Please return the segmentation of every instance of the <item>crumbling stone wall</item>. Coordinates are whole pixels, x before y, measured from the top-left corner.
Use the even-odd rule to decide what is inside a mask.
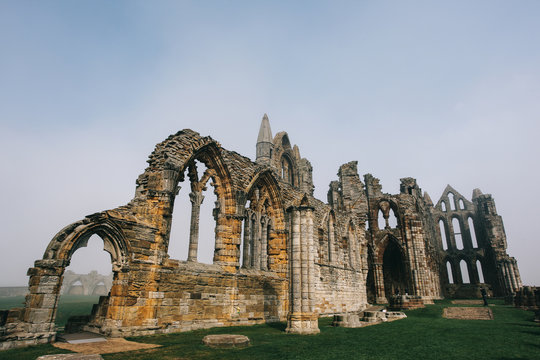
[[[474,189],[472,203],[448,184],[437,204],[430,210],[432,218],[439,223],[432,237],[439,239],[439,249],[442,254],[441,278],[445,291],[445,295],[449,297],[480,297],[482,287],[496,296],[502,296],[510,294],[521,288],[522,284],[516,260],[506,253],[506,236],[502,219],[497,213],[492,195],[483,195],[479,189]]]
[[[5,348],[52,341],[55,337],[54,321],[61,287],[67,278],[65,271],[74,252],[96,233],[104,242],[104,249],[111,254],[113,273],[111,291],[95,306],[86,328],[111,336],[139,335],[191,330],[216,326],[243,325],[287,320],[287,332],[305,334],[318,333],[317,316],[362,310],[371,302],[386,303],[391,296],[406,293],[423,303],[439,298],[450,289],[445,282],[445,260],[457,256],[483,256],[487,269],[495,274],[486,276],[497,291],[521,286],[515,260],[505,255],[506,242],[501,218],[497,214],[491,197],[477,194],[472,203],[463,199],[465,209],[442,211],[441,200],[435,207],[413,178],[401,179],[400,194],[384,194],[378,179],[367,173],[361,181],[355,161],[340,166],[337,180],[330,182],[327,204],[313,197],[312,167],[284,131],[272,136],[269,121],[265,114],[258,137],[255,162],[235,152],[224,149],[214,140],[187,129],[170,136],[157,145],[147,161],[148,166],[138,179],[134,198],[126,205],[91,215],[62,229],[51,241],[43,256],[28,272],[30,285],[24,308],[3,313],[0,328],[1,347]],[[179,191],[182,186],[188,187],[191,207],[190,235],[185,245],[188,249],[188,261],[170,259],[168,252],[173,212]],[[473,214],[482,250],[469,246],[461,252],[455,251],[450,233],[451,250],[444,250],[436,222],[467,215]],[[217,199],[214,205],[215,238],[212,264],[197,263],[200,211],[204,191],[210,184]]]

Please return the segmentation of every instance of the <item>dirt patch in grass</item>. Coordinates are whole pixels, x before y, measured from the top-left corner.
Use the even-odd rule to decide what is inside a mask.
[[[148,349],[159,347],[162,345],[142,343],[135,342],[126,340],[122,338],[116,338],[112,339],[107,339],[107,341],[96,342],[77,344],[62,343],[58,342],[52,345],[58,348],[68,350],[79,353],[86,354],[103,354]]]
[[[481,305],[483,304],[483,300],[452,300],[452,304],[469,305]]]
[[[475,320],[493,320],[493,314],[490,308],[484,307],[448,307],[443,309],[443,317],[450,319]]]

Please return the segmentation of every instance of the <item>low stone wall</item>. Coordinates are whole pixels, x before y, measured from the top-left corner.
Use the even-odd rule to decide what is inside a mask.
[[[315,298],[314,303],[316,311],[323,316],[362,310],[367,306],[367,300],[365,286],[365,277],[361,271],[357,271],[353,269],[347,269],[326,265],[316,264],[317,275],[315,283]]]

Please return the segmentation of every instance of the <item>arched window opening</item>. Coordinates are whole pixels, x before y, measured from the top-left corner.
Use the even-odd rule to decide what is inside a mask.
[[[470,282],[468,266],[465,260],[461,260],[460,263],[460,267],[462,278],[462,283],[465,284],[469,284]]]
[[[465,210],[466,209],[463,199],[460,198],[459,201],[459,207],[461,210]]]
[[[92,291],[92,295],[102,296],[106,296],[108,294],[109,290],[103,281],[99,281],[95,286]]]
[[[365,223],[365,229],[366,231],[369,230],[369,220],[366,220]]]
[[[479,279],[480,283],[485,283],[484,279],[483,270],[480,260],[477,260],[476,263],[478,274]]]
[[[451,264],[448,260],[446,263],[448,278],[449,285],[450,284],[454,284],[454,282],[452,268]]]
[[[102,238],[94,233],[88,240],[85,247],[81,246],[76,250],[71,257],[69,266],[65,268],[63,282],[63,293],[61,293],[58,304],[56,320],[55,321],[56,325],[61,328],[65,326],[69,317],[77,315],[90,315],[92,311],[92,307],[99,302],[100,295],[107,295],[111,289],[102,281],[98,281],[97,286],[95,282],[99,276],[110,276],[112,269],[112,262],[111,255],[104,250],[104,242]],[[73,307],[74,302],[78,303],[74,312]]]
[[[441,203],[441,208],[443,212],[446,212],[447,211],[446,204],[443,200]]]
[[[442,247],[445,252],[448,248],[448,243],[446,235],[446,227],[443,220],[439,220],[439,226],[441,237],[442,243]]]
[[[384,216],[382,210],[379,210],[378,213],[378,228],[381,230],[386,228],[386,222],[384,218]]]
[[[455,211],[456,209],[455,201],[455,197],[453,193],[449,192],[451,193],[448,193],[448,197],[450,209],[451,211]]]
[[[191,193],[189,180],[187,177],[187,170],[182,178],[186,180],[182,180],[177,186],[177,194],[174,199],[170,233],[169,232],[168,254],[170,258],[178,260],[187,260],[188,256],[190,233],[190,224],[192,208],[189,194]]]
[[[390,215],[388,219],[388,221],[390,228],[396,228],[398,225],[398,220],[396,215],[393,209],[390,209]]]
[[[200,206],[200,213],[199,236],[198,244],[197,261],[201,263],[212,264],[214,256],[216,234],[215,230],[219,212],[220,210],[220,206],[216,195],[214,186],[210,185],[207,190],[202,191],[204,198]]]
[[[474,222],[472,218],[470,216],[468,219],[469,230],[473,247],[474,248],[478,248],[478,245],[475,231]]]
[[[293,185],[293,168],[290,160],[285,156],[283,156],[281,160],[281,176],[284,181],[292,185]]]
[[[77,295],[79,296],[84,295],[85,290],[81,281],[79,280],[77,280],[71,284],[68,289],[67,293],[70,295]]]
[[[452,224],[454,232],[454,236],[456,245],[457,250],[461,250],[464,248],[461,230],[460,224],[458,219],[457,218],[453,218],[452,220]]]
[[[168,252],[169,256],[180,260],[196,261],[209,264],[213,263],[216,235],[215,231],[220,209],[220,204],[215,193],[216,189],[212,173],[203,162],[195,160],[189,164],[182,178],[182,182],[177,185],[179,190],[174,201]]]

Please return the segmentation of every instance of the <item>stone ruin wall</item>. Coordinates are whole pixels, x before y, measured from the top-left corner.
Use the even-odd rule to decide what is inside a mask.
[[[301,157],[297,146],[292,147],[286,133],[279,133],[273,138],[265,117],[258,140],[256,162],[223,148],[210,137],[202,137],[192,130],[183,130],[159,143],[148,159],[148,168],[138,177],[135,198],[125,206],[91,215],[62,229],[51,241],[43,257],[28,271],[30,290],[24,309],[14,309],[2,315],[0,326],[0,343],[3,348],[48,342],[55,338],[54,320],[65,268],[69,265],[72,254],[95,234],[103,238],[105,250],[111,254],[114,277],[109,295],[102,297],[93,312],[87,328],[111,336],[141,335],[182,331],[218,326],[242,325],[288,320],[287,331],[295,333],[317,333],[317,316],[363,310],[371,301],[384,302],[396,292],[407,292],[427,302],[445,295],[444,251],[441,246],[441,236],[436,227],[438,211],[412,178],[402,179],[400,195],[383,194],[378,179],[368,174],[360,181],[356,161],[339,167],[338,179],[330,184],[327,204],[313,197],[312,167],[308,160]],[[188,261],[169,259],[168,248],[175,198],[182,186],[189,188],[192,209]],[[216,226],[213,265],[197,263],[198,222],[203,190],[212,188],[217,198],[213,214]],[[490,218],[489,241],[504,241],[500,238],[502,222],[495,216]],[[397,217],[397,225],[393,227],[388,222],[391,213]],[[399,270],[390,261],[392,257],[399,258]],[[196,168],[203,165],[207,170],[200,176]],[[505,256],[505,247],[498,247],[498,254]],[[387,221],[379,227],[378,216]]]

